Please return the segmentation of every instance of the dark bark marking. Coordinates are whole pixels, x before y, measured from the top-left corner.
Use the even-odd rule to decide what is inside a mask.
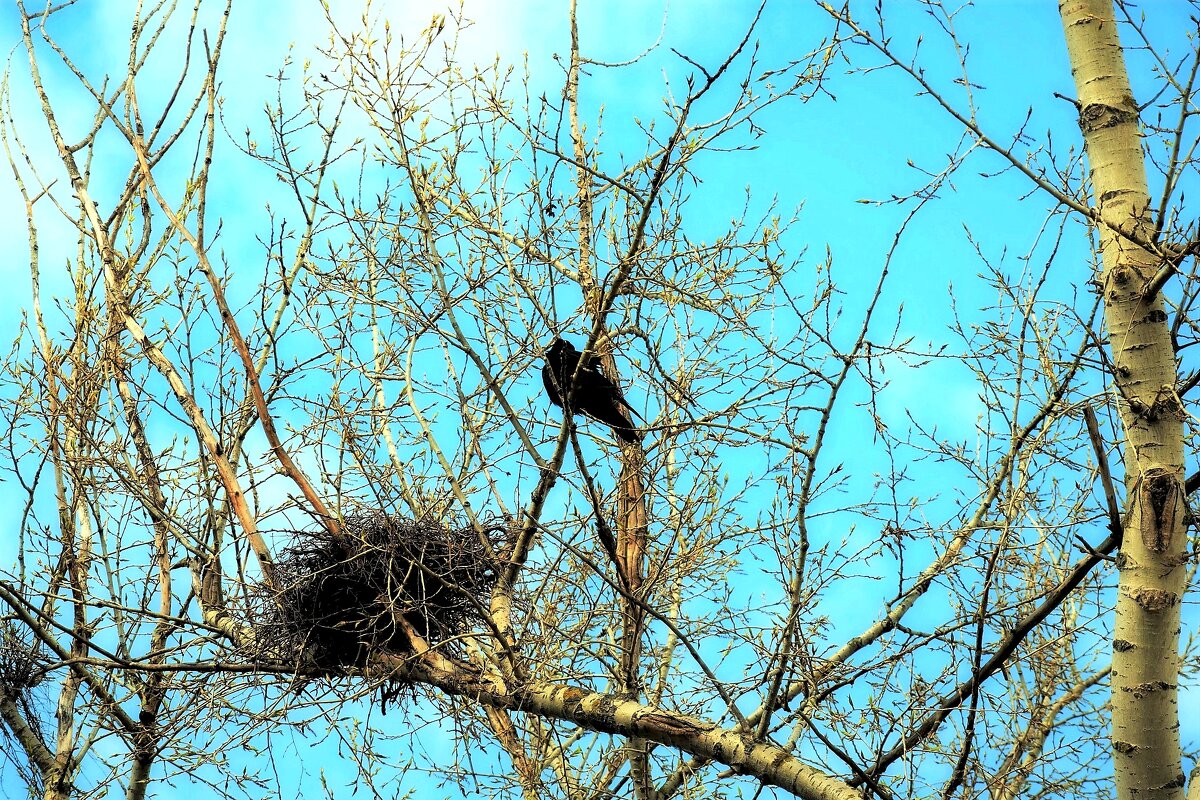
[[[1178,596],[1171,592],[1162,590],[1144,587],[1130,591],[1130,597],[1145,611],[1151,613],[1161,612],[1174,606],[1178,601]]]
[[[1132,695],[1136,699],[1140,700],[1157,693],[1174,689],[1176,685],[1161,681],[1151,681],[1131,686],[1121,687],[1121,690]]]
[[[1079,122],[1081,129],[1085,134],[1122,124],[1134,124],[1138,122],[1139,116],[1136,110],[1130,110],[1130,106],[1135,109],[1136,104],[1131,97],[1121,99],[1121,105],[1126,108],[1099,103],[1091,103],[1084,106],[1080,111]]]
[[[1180,772],[1174,779],[1163,785],[1158,787],[1150,787],[1150,791],[1158,791],[1182,788],[1186,785],[1186,777],[1183,772]]]
[[[1177,476],[1172,472],[1162,468],[1151,468],[1143,474],[1140,489],[1143,515],[1150,511],[1152,524],[1148,526],[1144,518],[1140,527],[1143,543],[1150,550],[1157,553],[1165,553],[1170,547],[1181,505],[1181,494]]]

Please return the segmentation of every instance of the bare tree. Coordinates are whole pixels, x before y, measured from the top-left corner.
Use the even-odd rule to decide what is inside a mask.
[[[959,11],[925,3],[929,40],[893,35],[889,17],[912,9],[814,6],[829,26],[775,64],[764,53],[770,7],[738,14],[727,52],[715,61],[660,44],[620,65],[593,58],[573,0],[558,72],[462,59],[458,42],[471,28],[461,9],[406,37],[370,12],[351,24],[327,7],[328,45],[282,68],[264,120],[246,121],[224,103],[231,4],[137,5],[124,75],[87,69],[60,37],[80,11],[73,3],[30,9],[18,0],[24,60],[6,74],[2,138],[27,218],[32,294],[16,345],[4,364],[7,479],[23,492],[15,560],[0,573],[0,704],[6,757],[32,795],[146,797],[160,780],[229,797],[292,796],[280,737],[311,734],[336,743],[339,766],[370,796],[395,796],[409,772],[441,774],[471,795],[656,799],[775,792],[813,798],[1109,796],[1174,797],[1185,792],[1177,694],[1196,657],[1178,641],[1189,560],[1185,445],[1197,376],[1179,365],[1193,339],[1196,235],[1182,200],[1193,173],[1192,94],[1200,50],[1168,56],[1132,9],[1103,0],[1061,3],[1076,92],[1084,159],[1056,144],[1078,132],[985,129]],[[788,102],[815,116],[839,86],[883,72],[900,78],[961,137],[955,151],[908,193],[868,203],[864,211],[895,223],[889,246],[865,267],[844,268],[837,240],[815,254],[799,239],[795,202],[711,190],[712,164],[749,157],[773,108]],[[992,305],[955,308],[950,336],[927,343],[906,334],[894,284],[926,217],[969,164],[986,161],[1046,203],[1036,230],[1010,232],[1018,267],[968,230]],[[557,335],[627,390],[640,430],[632,437],[570,412],[580,375],[562,388],[563,413],[543,395],[540,366]],[[917,409],[897,407],[898,383],[945,369],[979,398],[973,438],[928,427]],[[661,65],[663,104],[605,121],[591,87]],[[221,187],[243,184],[269,206],[261,225],[230,207]],[[941,81],[921,66],[932,40],[954,55],[960,73]],[[453,753],[423,754],[426,724],[453,731]],[[304,792],[335,794],[333,770],[308,764]],[[31,89],[41,119],[18,118],[16,83]],[[699,205],[719,206],[732,221],[716,229]],[[1129,76],[1155,92],[1139,106]]]

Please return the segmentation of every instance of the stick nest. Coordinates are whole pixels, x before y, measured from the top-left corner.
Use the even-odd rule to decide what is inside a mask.
[[[296,532],[296,542],[279,556],[276,591],[266,604],[268,621],[260,639],[278,655],[333,669],[364,666],[372,652],[412,654],[414,647],[399,620],[403,619],[431,646],[440,645],[458,654],[461,636],[477,626],[489,604],[503,556],[511,546],[512,532],[507,524],[489,524],[481,533],[472,527],[454,531],[431,519],[411,520],[370,511],[345,518],[339,535],[324,531]]]
[[[11,695],[26,691],[38,685],[45,677],[48,667],[48,660],[41,648],[21,635],[12,624],[4,624],[0,629],[0,685],[6,693]]]

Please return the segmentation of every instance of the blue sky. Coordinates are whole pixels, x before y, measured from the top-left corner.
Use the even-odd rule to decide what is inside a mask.
[[[695,166],[703,183],[693,188],[686,226],[697,240],[712,235],[742,210],[742,193],[751,187],[755,212],[775,201],[784,217],[800,208],[799,219],[785,243],[794,255],[807,248],[809,264],[820,262],[829,246],[851,320],[860,308],[911,205],[860,203],[907,195],[925,182],[921,171],[938,172],[963,141],[956,123],[896,70],[850,75],[839,61],[827,86],[829,93],[806,104],[785,98],[757,120],[765,132],[749,152],[704,155]],[[952,298],[968,323],[980,320],[978,309],[996,303],[997,292],[978,276],[982,268],[973,245],[1012,276],[1048,257],[1049,235],[1038,236],[1050,204],[1014,171],[996,175],[1005,165],[996,155],[979,150],[923,210],[896,250],[876,332],[881,338],[894,326],[919,347],[964,349],[950,331]],[[585,55],[600,61],[624,61],[663,41],[639,66],[619,71],[592,70],[582,86],[585,109],[604,108],[606,164],[642,150],[632,118],[650,118],[660,111],[665,85],[680,93],[686,66],[667,49],[673,46],[703,64],[714,64],[739,40],[753,4],[696,0],[669,4],[581,0],[580,25]],[[1027,132],[1039,141],[1052,129],[1056,150],[1079,146],[1072,105],[1053,94],[1074,95],[1055,4],[1030,2],[980,2],[956,21],[960,39],[970,44],[970,77],[981,123],[996,140],[1008,142],[1029,117]],[[262,107],[276,92],[272,76],[286,58],[320,60],[313,48],[325,40],[325,25],[316,4],[267,0],[236,4],[222,66],[224,109],[232,133],[264,130]],[[556,92],[568,46],[565,2],[471,1],[464,11],[476,24],[465,33],[459,57],[519,64],[527,52],[534,83]],[[894,360],[888,368],[889,387],[880,400],[884,417],[938,427],[946,439],[977,441],[982,408],[976,382],[954,361],[935,361],[916,368]],[[225,147],[210,194],[226,216],[222,244],[227,254],[262,263],[256,239],[267,219],[266,205],[286,203],[282,190],[260,166]],[[121,68],[128,31],[124,1],[84,2],[57,33],[88,71]],[[956,104],[966,101],[953,52],[942,37],[930,35],[930,18],[915,1],[890,4],[887,19],[896,50],[910,54],[917,35],[925,33],[920,56],[928,78]],[[831,28],[827,16],[814,4],[771,3],[757,32],[763,67],[779,66],[798,56]],[[26,240],[21,213],[6,170],[0,178],[0,223],[13,255],[0,264],[0,275],[11,290],[0,295],[0,338],[13,339],[20,311],[28,306],[28,273],[19,244]],[[830,461],[843,457],[858,468],[851,488],[862,491],[882,464],[859,415],[835,423]],[[1048,300],[1074,304],[1072,290],[1086,279],[1086,250],[1077,221],[1067,223],[1069,235],[1043,296]],[[40,163],[53,163],[39,114],[29,95],[19,49],[10,62],[15,107],[23,134]],[[880,612],[882,597],[862,602],[858,583],[844,589],[843,613],[831,628],[831,640],[854,633]],[[394,29],[414,34],[445,8],[435,2],[375,3]],[[1183,5],[1155,6],[1154,31],[1170,38],[1188,22]],[[856,548],[879,534],[872,530],[839,531],[836,518],[821,530],[831,544],[843,535]],[[948,466],[927,463],[913,479],[920,484],[962,478]],[[0,10],[0,43],[16,43],[15,11],[9,5]],[[337,784],[341,765],[332,737],[317,747]],[[72,241],[47,239],[44,264],[70,256]],[[437,736],[421,736],[425,747],[449,746],[452,731],[446,723]],[[915,623],[937,624],[939,608],[914,614]],[[352,3],[337,3],[336,12],[349,22],[358,14]],[[858,66],[879,63],[876,55],[860,47]],[[911,557],[919,563],[928,547],[915,543]],[[312,767],[303,797],[321,797],[311,782]],[[0,498],[17,498],[11,485],[0,485]],[[647,394],[636,383],[626,392],[632,399]],[[927,511],[933,520],[946,512],[936,505]],[[128,162],[118,160],[112,174],[123,174]],[[294,751],[302,756],[310,743],[299,740]],[[975,488],[949,484],[946,494]],[[139,89],[149,98],[156,88],[150,82]]]

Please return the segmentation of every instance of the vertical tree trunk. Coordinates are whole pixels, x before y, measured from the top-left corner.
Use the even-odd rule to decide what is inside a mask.
[[[640,443],[628,443],[621,447],[622,466],[617,501],[617,549],[618,567],[622,572],[625,584],[634,599],[625,602],[621,652],[622,692],[634,697],[640,697],[643,687],[640,671],[645,614],[637,602],[644,598],[642,586],[644,580],[648,529],[648,511],[643,476],[645,468],[645,454]],[[634,737],[629,740],[631,776],[633,780],[634,796],[638,800],[653,800],[657,795],[650,772],[648,743],[645,739]]]
[[[1178,730],[1177,695],[1180,602],[1184,586],[1183,408],[1176,392],[1177,367],[1163,302],[1153,280],[1164,266],[1163,259],[1134,242],[1149,243],[1153,237],[1143,153],[1138,130],[1139,112],[1131,91],[1110,0],[1060,0],[1060,10],[1080,104],[1080,117],[1100,227],[1103,266],[1100,278],[1120,412],[1124,426],[1127,503],[1114,631],[1112,683],[1113,747],[1118,799],[1182,798],[1184,781]]]
[[[640,600],[644,577],[648,528],[648,514],[643,477],[645,466],[645,454],[641,446],[635,443],[622,445],[621,452],[622,465],[617,500],[617,551],[618,567],[622,572],[626,588]],[[622,653],[623,691],[636,693],[642,689],[642,681],[639,673],[644,612],[635,602],[626,603]]]

